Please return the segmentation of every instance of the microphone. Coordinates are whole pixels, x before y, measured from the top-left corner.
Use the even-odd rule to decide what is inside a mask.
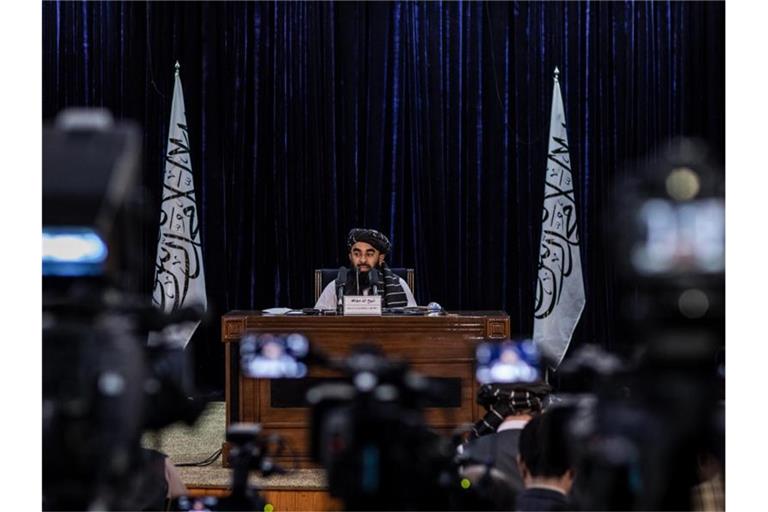
[[[355,265],[354,267],[355,271],[356,292],[356,295],[361,295],[359,277],[359,266]]]
[[[372,268],[368,273],[370,285],[372,287],[372,291],[373,295],[378,295],[378,288],[380,281],[380,274],[378,269]]]
[[[343,304],[343,300],[344,290],[347,278],[347,267],[340,267],[335,281],[337,296],[337,311],[341,311]]]

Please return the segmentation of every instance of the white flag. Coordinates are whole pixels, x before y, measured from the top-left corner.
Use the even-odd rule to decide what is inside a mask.
[[[542,230],[538,268],[533,338],[542,353],[550,359],[554,370],[559,366],[565,354],[585,304],[585,296],[580,258],[575,199],[563,104],[558,79],[557,67],[555,73],[543,210]]]
[[[199,219],[195,196],[184,102],[182,87],[179,75],[179,65],[177,61],[166,155],[157,253],[155,267],[153,302],[156,306],[167,313],[186,307],[197,305],[207,309],[206,290],[199,229]],[[186,322],[166,329],[163,335],[171,341],[185,347],[200,322]],[[151,333],[149,344],[157,343],[158,338],[156,333]]]

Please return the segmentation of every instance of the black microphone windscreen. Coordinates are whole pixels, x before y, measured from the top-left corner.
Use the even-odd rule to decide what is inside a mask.
[[[347,278],[347,268],[342,266],[339,269],[336,280],[336,284],[340,286],[344,284],[346,282]]]
[[[356,287],[355,292],[356,296],[361,294],[360,287],[360,273],[359,266],[355,264],[354,268],[355,272],[355,285]]]

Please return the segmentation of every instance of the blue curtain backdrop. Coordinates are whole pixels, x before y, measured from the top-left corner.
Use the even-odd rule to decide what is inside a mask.
[[[699,135],[724,157],[725,5],[718,2],[557,2],[235,3],[44,2],[43,9],[43,114],[49,119],[66,106],[105,106],[118,117],[137,119],[144,127],[143,183],[159,199],[175,60],[180,61],[198,199],[209,303],[219,315],[229,310],[312,305],[312,269],[345,263],[344,235],[351,226],[379,227],[394,242],[391,264],[416,267],[416,297],[421,304],[433,300],[451,309],[500,309],[509,312],[513,333],[531,334],[553,72],[559,66],[573,162],[587,304],[573,343],[594,342],[615,346],[615,275],[610,242],[602,233],[602,221],[624,162],[656,150],[667,138],[677,135]],[[218,319],[193,339],[200,383],[223,386],[223,357]],[[147,291],[151,286],[157,232],[155,227],[145,235]]]

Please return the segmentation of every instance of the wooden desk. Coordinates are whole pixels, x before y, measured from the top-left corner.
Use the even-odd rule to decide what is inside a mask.
[[[430,426],[446,435],[462,423],[472,422],[479,418],[478,407],[475,402],[477,386],[474,376],[474,350],[477,343],[485,339],[507,339],[510,333],[509,316],[502,311],[480,312],[458,312],[436,317],[414,316],[352,317],[336,316],[274,316],[248,311],[232,311],[222,317],[222,338],[226,352],[226,389],[227,425],[234,422],[260,423],[267,432],[278,432],[285,438],[301,467],[312,467],[309,457],[309,410],[305,407],[275,404],[271,381],[263,379],[249,379],[241,376],[239,366],[239,340],[245,331],[277,333],[299,332],[307,336],[312,344],[333,356],[349,355],[353,346],[361,342],[368,342],[378,345],[389,356],[404,358],[410,362],[413,370],[430,377],[440,378],[451,382],[458,396],[448,398],[446,406],[425,408],[425,417]],[[310,368],[309,377],[326,377],[334,375],[323,368]],[[225,443],[225,455],[229,449]]]

